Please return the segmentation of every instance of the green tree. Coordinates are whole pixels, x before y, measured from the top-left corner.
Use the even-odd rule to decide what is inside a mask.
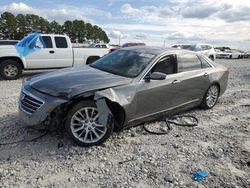
[[[22,39],[27,33],[27,29],[28,25],[26,19],[26,17],[22,14],[18,14],[16,17],[17,27],[17,31],[14,38],[18,40]]]
[[[59,23],[54,20],[49,24],[49,32],[51,33],[58,34],[62,34],[63,32],[63,28]]]
[[[73,39],[73,23],[70,21],[65,21],[62,27],[64,33],[68,35],[71,39],[73,42],[72,37]]]
[[[16,32],[17,28],[17,24],[15,16],[9,12],[4,12],[1,16],[1,32],[3,35],[5,39],[12,39],[14,38],[17,31]]]
[[[65,33],[71,38],[72,42],[79,42],[81,43],[87,40],[94,42],[101,41],[108,43],[109,39],[106,33],[101,28],[96,25],[92,25],[89,23],[85,23],[83,20],[65,21],[63,25],[61,25],[55,21],[49,22],[45,19],[36,15],[32,14],[25,14],[27,15],[19,14],[16,16],[8,12],[4,12],[0,18],[0,37],[7,39],[21,39],[26,35],[32,32],[51,33],[60,34]]]

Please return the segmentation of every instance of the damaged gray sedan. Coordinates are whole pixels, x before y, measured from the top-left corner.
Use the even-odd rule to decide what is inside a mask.
[[[68,134],[77,145],[84,146],[100,145],[108,139],[114,130],[121,130],[128,127],[138,125],[155,119],[165,115],[169,116],[188,109],[198,106],[208,109],[212,108],[216,103],[219,96],[225,92],[228,78],[228,70],[223,66],[210,61],[206,56],[189,51],[173,49],[146,47],[132,47],[118,50],[96,61],[95,63],[78,67],[63,69],[53,72],[47,73],[30,78],[23,84],[19,102],[19,110],[21,119],[28,125],[35,127],[44,127],[58,129],[65,127]]]

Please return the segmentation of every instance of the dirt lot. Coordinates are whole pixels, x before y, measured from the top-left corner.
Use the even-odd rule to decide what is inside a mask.
[[[49,134],[34,142],[24,142],[0,147],[0,187],[115,187],[216,187],[250,187],[250,62],[250,58],[241,60],[217,60],[217,62],[227,66],[230,72],[228,89],[220,99],[218,104],[211,110],[195,109],[186,113],[194,115],[199,119],[199,126],[191,128],[175,126],[169,135],[158,136],[147,134],[139,127],[116,134],[102,146],[89,148],[81,148],[73,145],[68,138]],[[41,134],[22,128],[23,124],[18,120],[17,101],[19,94],[22,80],[12,81],[6,81],[0,80],[0,143],[19,140],[26,134],[29,138]],[[195,182],[192,178],[192,174],[199,169],[204,170],[209,173],[208,178],[201,182]]]

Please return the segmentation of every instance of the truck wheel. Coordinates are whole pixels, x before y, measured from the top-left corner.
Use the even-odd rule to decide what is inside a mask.
[[[99,115],[98,110],[94,101],[88,100],[80,102],[71,108],[66,117],[66,123],[65,121],[66,130],[71,139],[78,145],[80,146],[87,147],[95,145],[100,145],[106,141],[109,138],[113,131],[114,124],[112,123],[107,125],[103,125],[99,123]]]
[[[0,73],[4,79],[9,80],[14,80],[20,78],[22,74],[22,67],[17,61],[10,59],[6,60],[5,60],[0,63]]]

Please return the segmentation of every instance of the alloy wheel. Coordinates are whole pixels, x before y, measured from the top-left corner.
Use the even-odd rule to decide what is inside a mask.
[[[212,85],[209,89],[207,93],[206,100],[206,102],[208,107],[213,107],[217,101],[219,93],[219,91],[218,86],[214,85]]]
[[[77,139],[82,142],[87,143],[94,143],[99,141],[105,134],[107,130],[107,128],[105,125],[101,125],[98,121],[99,117],[99,114],[97,109],[93,107],[84,107],[75,112],[71,119],[71,123],[70,126],[72,133],[76,139]]]

